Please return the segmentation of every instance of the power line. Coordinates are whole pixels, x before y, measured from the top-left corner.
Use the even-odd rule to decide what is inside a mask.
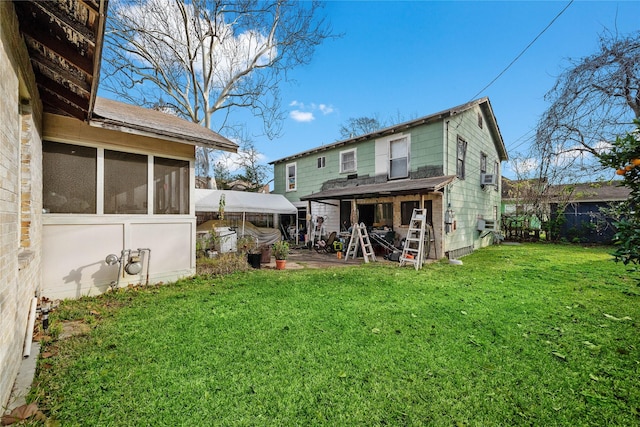
[[[510,62],[508,66],[501,71],[491,82],[481,89],[478,93],[473,96],[470,100],[474,99],[488,88],[504,74],[524,53],[530,48],[547,29],[551,27],[551,26],[568,8],[572,4],[574,0],[570,0],[568,4],[554,17],[551,21],[531,42]]]

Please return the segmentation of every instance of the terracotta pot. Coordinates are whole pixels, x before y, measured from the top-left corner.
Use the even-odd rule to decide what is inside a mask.
[[[279,270],[284,270],[286,266],[286,260],[276,260],[276,269]]]

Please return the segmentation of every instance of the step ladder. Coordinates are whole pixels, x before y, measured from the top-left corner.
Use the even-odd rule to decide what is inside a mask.
[[[421,269],[424,262],[425,254],[426,217],[427,209],[414,209],[405,241],[402,253],[400,257],[400,265],[413,264],[416,270]],[[430,247],[430,241],[426,243]]]
[[[351,235],[347,249],[345,258],[345,262],[349,259],[350,255],[354,260],[357,256],[358,248],[361,248],[363,257],[365,263],[368,263],[370,258],[374,261],[377,261],[375,255],[366,227],[364,223],[362,223],[353,225]]]

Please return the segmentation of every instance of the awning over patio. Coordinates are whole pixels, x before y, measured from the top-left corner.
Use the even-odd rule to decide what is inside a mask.
[[[440,190],[455,179],[455,175],[450,175],[426,178],[392,181],[376,184],[353,185],[328,189],[299,198],[304,201],[315,201],[329,199],[349,199],[370,197],[391,196],[428,193]]]
[[[195,200],[196,212],[217,212],[219,208],[220,199],[223,194],[225,197],[225,212],[248,213],[287,214],[297,214],[297,208],[283,196],[278,194],[269,194],[224,190],[195,189]]]

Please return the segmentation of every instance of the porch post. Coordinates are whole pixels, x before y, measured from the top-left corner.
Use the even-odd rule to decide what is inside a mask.
[[[358,216],[357,207],[357,203],[356,199],[352,199],[351,203],[351,207],[350,220],[352,226],[356,224],[358,224],[359,217]]]

